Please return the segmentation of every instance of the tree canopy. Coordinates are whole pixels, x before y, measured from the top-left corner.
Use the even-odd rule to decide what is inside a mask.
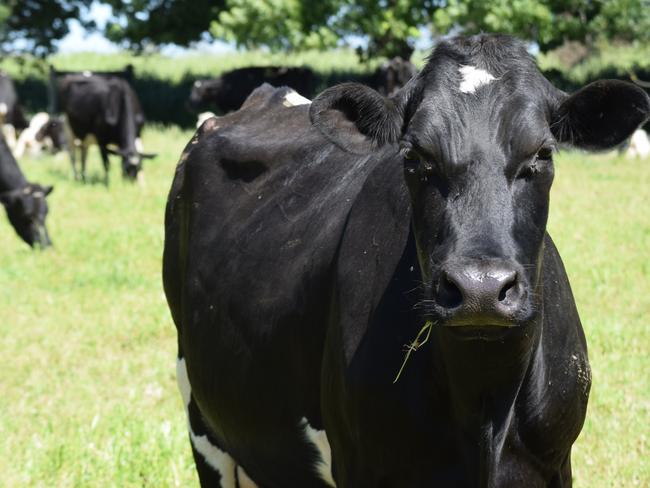
[[[185,46],[202,39],[219,39],[233,42],[242,47],[266,47],[272,50],[300,50],[310,48],[325,49],[347,43],[359,44],[359,53],[365,58],[400,55],[408,58],[421,33],[438,37],[454,33],[498,32],[512,34],[537,44],[541,51],[548,51],[568,41],[578,41],[588,46],[601,39],[650,42],[650,6],[647,0],[306,0],[95,0],[112,7],[114,16],[103,30],[108,38],[122,45],[136,50],[167,43]],[[82,13],[94,0],[5,0],[0,6],[0,47],[6,47],[18,40],[26,40],[37,55],[54,50],[55,42],[68,33],[68,20],[85,18]]]
[[[73,19],[81,19],[83,9],[89,6],[92,0],[4,0],[0,5],[0,52],[11,51],[25,51],[38,56],[46,54],[54,50],[54,42],[65,36],[69,31],[68,22]],[[82,22],[88,29],[93,26],[92,22]]]

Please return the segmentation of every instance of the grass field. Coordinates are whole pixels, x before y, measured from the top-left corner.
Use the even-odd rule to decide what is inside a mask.
[[[16,237],[5,217],[0,218],[0,421],[0,487],[185,486],[196,484],[181,402],[175,386],[175,333],[161,288],[164,204],[176,161],[191,133],[159,127],[145,133],[145,148],[159,152],[159,158],[146,164],[146,184],[144,188],[120,182],[118,161],[113,162],[112,185],[107,191],[101,184],[82,185],[71,181],[68,159],[47,157],[20,162],[31,180],[56,185],[50,200],[49,230],[56,248],[43,253],[32,252]],[[650,161],[627,161],[610,156],[589,156],[567,153],[558,158],[549,227],[565,260],[588,339],[593,373],[593,386],[586,426],[573,451],[575,487],[647,486],[650,481],[650,260]],[[96,149],[92,149],[88,173],[99,181],[101,167]]]

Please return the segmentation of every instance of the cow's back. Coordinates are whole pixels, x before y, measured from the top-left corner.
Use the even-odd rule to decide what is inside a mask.
[[[277,456],[312,455],[301,445],[304,435],[298,428],[304,417],[312,426],[321,427],[319,400],[320,365],[327,320],[329,274],[347,213],[368,172],[378,163],[376,159],[349,156],[321,137],[308,121],[308,106],[289,107],[284,97],[286,89],[275,90],[268,86],[252,95],[241,111],[222,118],[207,120],[188,145],[177,168],[167,207],[164,264],[165,289],[179,333],[179,351],[186,361],[192,393],[213,433],[226,445],[228,450],[260,479],[287,462],[308,467],[314,463],[276,458],[277,468],[262,467],[254,463]],[[278,441],[288,445],[278,449]]]

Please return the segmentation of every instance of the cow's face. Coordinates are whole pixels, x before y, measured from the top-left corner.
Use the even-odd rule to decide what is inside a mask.
[[[53,189],[52,186],[43,187],[37,184],[30,184],[25,187],[0,194],[0,200],[5,207],[9,219],[12,225],[20,237],[28,244],[32,247],[46,248],[52,244],[45,225],[45,221],[48,211],[46,196],[50,194]]]
[[[138,179],[141,173],[140,173],[143,168],[143,163],[144,159],[151,159],[156,157],[156,154],[144,153],[138,152],[137,150],[107,149],[107,152],[121,157],[122,175],[124,179],[134,181]]]
[[[454,41],[437,48],[424,70],[393,98],[386,98],[361,85],[347,84],[327,90],[313,102],[310,112],[313,121],[327,137],[349,151],[363,153],[385,144],[394,144],[403,168],[412,203],[414,229],[425,291],[423,309],[427,317],[462,339],[493,339],[533,320],[541,302],[540,280],[541,260],[553,173],[553,155],[559,143],[569,143],[587,149],[603,149],[621,143],[650,114],[650,100],[640,88],[619,81],[597,82],[569,97],[553,88],[539,72],[521,44],[506,37],[482,36]]]
[[[216,97],[220,87],[220,79],[206,79],[204,80],[196,80],[193,85],[190,96],[189,103],[191,108],[198,109],[207,104]]]

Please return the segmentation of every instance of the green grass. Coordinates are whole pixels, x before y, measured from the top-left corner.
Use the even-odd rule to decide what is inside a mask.
[[[163,295],[160,279],[164,204],[176,161],[191,133],[157,127],[144,133],[145,146],[160,153],[156,160],[146,162],[146,186],[142,188],[121,182],[117,160],[113,162],[112,183],[108,191],[100,184],[82,185],[71,181],[68,159],[47,157],[20,162],[31,180],[55,185],[48,222],[55,249],[42,253],[31,252],[16,236],[5,218],[0,218],[0,369],[0,474],[0,487],[187,486],[196,485],[181,401],[175,385],[175,333]],[[586,425],[574,449],[573,465],[577,487],[646,486],[650,476],[650,400],[649,318],[650,314],[650,217],[650,161],[628,161],[609,156],[587,156],[573,152],[559,157],[552,199],[550,229],[565,260],[588,339],[594,382]],[[101,166],[97,152],[93,147],[88,167],[90,176],[101,177]]]

